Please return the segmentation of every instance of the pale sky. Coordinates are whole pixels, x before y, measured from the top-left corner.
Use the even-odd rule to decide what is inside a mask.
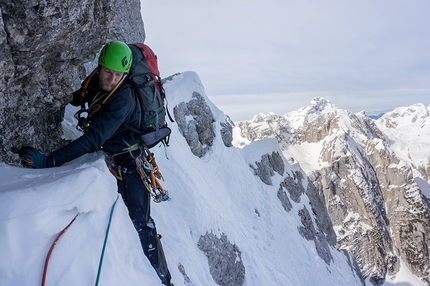
[[[338,107],[354,112],[379,110],[411,105],[417,103],[430,104],[430,0],[275,0],[257,1],[221,0],[208,2],[199,0],[173,0],[157,1],[141,0],[146,36],[145,43],[152,47],[159,59],[159,66],[162,77],[178,72],[194,71],[200,76],[207,95],[215,104],[235,121],[251,119],[256,114],[273,112],[281,115],[307,105],[312,98],[322,96]]]

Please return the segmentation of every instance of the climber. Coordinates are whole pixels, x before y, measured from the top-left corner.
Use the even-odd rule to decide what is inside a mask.
[[[89,117],[80,124],[84,132],[82,136],[65,146],[47,155],[37,149],[30,147],[23,147],[20,151],[21,162],[25,167],[34,168],[44,168],[58,166],[77,158],[87,153],[103,150],[115,162],[110,166],[115,166],[117,174],[121,176],[116,176],[118,189],[128,209],[130,217],[138,233],[143,250],[164,285],[171,285],[171,278],[160,239],[154,222],[150,215],[150,194],[147,190],[139,174],[136,170],[136,157],[141,156],[140,135],[134,132],[129,126],[134,126],[138,127],[140,114],[137,109],[137,102],[131,87],[124,79],[132,64],[132,53],[130,49],[125,43],[117,41],[108,42],[102,49],[98,61],[98,69],[84,92],[81,89],[73,93],[73,100],[69,103],[79,107],[83,101],[89,104],[89,113],[93,113],[93,116]],[[102,107],[100,103],[106,100]]]

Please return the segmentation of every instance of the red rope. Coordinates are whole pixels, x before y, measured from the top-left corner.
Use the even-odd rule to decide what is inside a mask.
[[[67,226],[59,233],[54,241],[51,246],[47,254],[45,261],[43,273],[42,277],[42,281],[41,285],[44,286],[45,284],[47,270],[50,257],[53,250],[56,244],[59,239],[70,226],[75,220],[78,215],[78,213]]]

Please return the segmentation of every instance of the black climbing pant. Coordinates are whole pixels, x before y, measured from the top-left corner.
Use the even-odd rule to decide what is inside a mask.
[[[134,170],[122,174],[122,180],[117,180],[118,190],[122,197],[128,209],[130,217],[138,233],[144,254],[145,254],[156,271],[163,284],[170,285],[171,276],[169,271],[160,239],[160,235],[157,234],[156,227],[154,222],[150,215],[150,194],[145,187],[139,174],[135,169],[129,168],[126,170]]]

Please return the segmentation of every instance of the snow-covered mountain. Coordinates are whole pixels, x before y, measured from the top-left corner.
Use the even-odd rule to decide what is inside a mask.
[[[430,178],[430,172],[429,168],[430,164],[430,152],[429,148],[430,140],[430,106],[426,107],[422,104],[417,104],[407,107],[400,107],[387,114],[375,123],[382,130],[389,140],[391,149],[403,160],[407,162],[412,168],[414,178],[424,195],[430,199],[430,190],[429,186]]]
[[[232,146],[233,128],[225,114],[210,102],[197,75],[192,72],[185,72],[165,84],[167,97],[176,122],[169,124],[173,131],[169,148],[157,147],[152,148],[165,181],[161,185],[170,192],[171,201],[152,204],[152,214],[162,238],[163,245],[175,285],[340,285],[364,285],[356,260],[346,251],[336,249],[336,233],[340,233],[338,220],[331,220],[319,186],[324,180],[310,180],[296,160],[287,160],[283,155],[286,148],[273,139],[260,140],[239,148]],[[55,244],[46,272],[46,285],[94,285],[98,274],[100,285],[161,285],[154,271],[143,254],[138,238],[122,201],[117,195],[115,180],[106,167],[101,153],[87,155],[56,168],[36,170],[19,168],[0,163],[0,285],[40,285],[46,256],[57,235],[76,217],[74,221]],[[72,108],[67,110],[64,123],[65,138],[76,138]],[[404,267],[400,267],[400,272],[387,283],[411,281],[417,285],[421,283]],[[313,135],[322,138],[331,128],[324,128]],[[356,216],[351,209],[349,222],[352,227]],[[104,256],[101,250],[108,232]],[[305,119],[319,118],[310,114]],[[314,110],[321,113],[326,109]],[[300,148],[297,144],[290,148]]]
[[[281,116],[273,114],[259,114],[250,121],[239,122],[235,128],[234,146],[245,146],[266,138],[276,138],[283,154],[291,162],[298,162],[324,199],[337,236],[337,248],[348,250],[356,260],[364,276],[375,285],[381,285],[385,279],[396,276],[400,268],[407,268],[425,283],[429,285],[429,210],[428,206],[430,159],[430,122],[429,109],[421,104],[403,108],[399,108],[387,113],[375,122],[363,112],[354,114],[337,108],[324,98],[315,98],[308,106]]]

